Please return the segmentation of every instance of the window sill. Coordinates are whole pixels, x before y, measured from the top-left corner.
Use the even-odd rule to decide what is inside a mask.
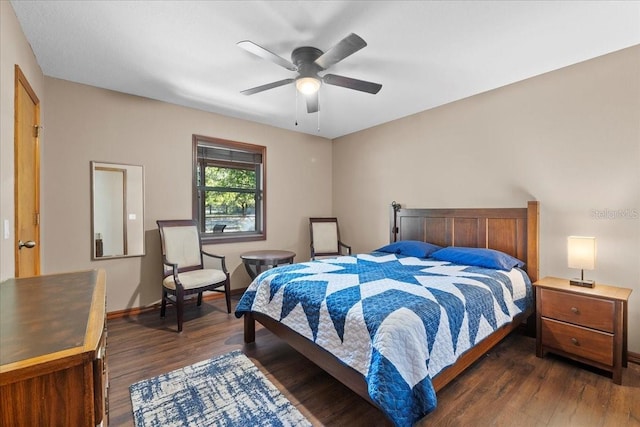
[[[251,241],[259,241],[266,240],[266,233],[241,234],[233,235],[229,233],[225,235],[222,233],[219,235],[214,236],[210,235],[201,235],[201,240],[203,245],[226,243],[246,242]]]

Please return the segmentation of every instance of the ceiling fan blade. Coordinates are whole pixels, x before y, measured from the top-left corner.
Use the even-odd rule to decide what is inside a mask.
[[[314,92],[316,93],[310,94],[305,96],[307,105],[307,109],[308,113],[314,113],[319,111],[318,92]]]
[[[324,83],[328,84],[347,88],[355,90],[369,93],[374,94],[378,93],[382,87],[382,85],[376,83],[360,80],[338,75],[332,74],[327,74],[322,77]]]
[[[342,60],[368,45],[363,39],[354,33],[352,33],[346,37],[315,60],[315,63],[323,69],[327,69],[338,62]]]
[[[261,58],[265,59],[292,71],[297,71],[297,67],[292,63],[284,58],[250,41],[246,40],[237,43],[238,46],[251,53]]]
[[[271,89],[288,84],[293,83],[296,79],[290,78],[286,79],[259,86],[241,91],[242,94],[246,95],[250,95],[254,94]]]

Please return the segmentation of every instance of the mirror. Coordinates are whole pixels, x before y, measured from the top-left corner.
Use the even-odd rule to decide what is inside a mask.
[[[138,165],[119,164],[91,161],[91,180],[92,246],[91,251],[93,260],[109,259],[123,257],[140,256],[144,255],[144,225],[143,216],[144,186],[143,167]]]

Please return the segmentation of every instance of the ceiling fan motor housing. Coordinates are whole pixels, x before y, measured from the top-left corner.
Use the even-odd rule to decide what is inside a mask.
[[[323,70],[321,67],[314,62],[318,58],[324,53],[321,50],[314,47],[304,46],[294,49],[291,56],[293,64],[297,67],[299,74],[299,78],[306,77],[310,77],[319,78],[317,73]]]

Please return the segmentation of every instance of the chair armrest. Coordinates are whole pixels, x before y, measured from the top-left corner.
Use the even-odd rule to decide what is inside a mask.
[[[344,248],[348,250],[348,255],[351,255],[351,246],[344,243],[340,241],[338,241],[339,246]]]
[[[166,257],[166,256],[163,255],[163,261],[162,259],[163,265],[173,268],[172,269],[174,277],[175,275],[176,277],[178,273],[177,271],[178,265],[174,263],[169,262]]]
[[[222,269],[223,272],[228,275],[228,272],[226,268],[226,257],[223,255],[219,255],[207,252],[201,250],[201,253],[209,257],[219,259],[221,263]]]
[[[183,289],[183,286],[179,279],[178,274],[178,264],[173,263],[169,262],[166,258],[167,257],[163,255],[163,263],[164,265],[172,268],[172,274],[177,288]],[[168,275],[163,276],[167,278]]]

